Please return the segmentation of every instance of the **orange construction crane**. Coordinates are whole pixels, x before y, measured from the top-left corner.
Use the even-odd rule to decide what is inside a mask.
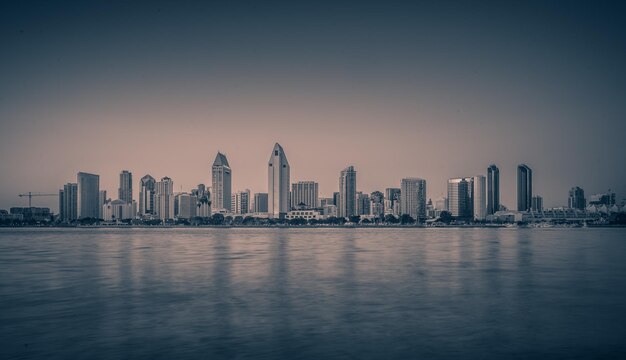
[[[29,207],[32,207],[32,197],[45,196],[59,196],[59,194],[49,194],[39,193],[30,192],[26,193],[17,195],[20,197],[24,197],[26,196],[28,197]]]

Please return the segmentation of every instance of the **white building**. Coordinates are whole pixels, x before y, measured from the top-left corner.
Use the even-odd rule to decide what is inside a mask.
[[[99,203],[99,176],[97,175],[81,172],[77,173],[77,195],[78,193],[77,210],[79,219],[86,218],[98,218],[100,214]]]
[[[250,190],[246,188],[246,190],[235,193],[232,194],[231,199],[231,206],[233,214],[246,214],[250,212]]]
[[[318,207],[318,183],[314,181],[299,181],[292,184],[291,199],[291,208],[294,209],[304,204],[305,207],[310,208],[314,208]]]
[[[139,205],[139,216],[150,216],[156,214],[155,201],[155,191],[156,181],[151,175],[146,175],[140,179]]]
[[[134,218],[137,211],[137,205],[135,201],[132,201],[130,204],[120,199],[106,202],[103,206],[102,212],[103,216],[103,220],[108,221],[126,220]]]
[[[286,216],[287,220],[293,219],[300,218],[308,220],[313,219],[321,219],[321,215],[319,211],[315,210],[296,210],[292,211],[289,211]]]
[[[155,190],[155,203],[156,214],[160,220],[164,220],[173,219],[175,215],[174,205],[175,205],[173,190],[173,183],[172,179],[168,177],[164,177],[160,181],[156,183]]]
[[[280,144],[276,143],[272,151],[272,153],[268,162],[268,212],[270,217],[279,217],[289,212],[289,194],[290,172],[290,167],[283,149]]]

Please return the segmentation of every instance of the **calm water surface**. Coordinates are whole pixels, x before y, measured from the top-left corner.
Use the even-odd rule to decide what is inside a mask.
[[[81,359],[266,358],[313,359],[336,358],[370,359],[389,358],[481,359],[578,358],[626,358],[626,229],[17,229],[0,229],[0,359]]]

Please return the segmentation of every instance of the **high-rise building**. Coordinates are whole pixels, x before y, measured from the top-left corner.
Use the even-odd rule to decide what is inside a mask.
[[[370,198],[368,194],[367,193],[357,192],[357,207],[356,209],[357,215],[370,215]]]
[[[266,193],[255,193],[254,196],[254,201],[253,212],[258,213],[267,213],[268,211],[268,194]]]
[[[475,220],[485,220],[486,216],[487,207],[486,206],[486,192],[485,194],[486,186],[486,180],[484,176],[480,175],[473,177],[473,190],[472,194],[473,210],[473,215]]]
[[[319,186],[317,182],[313,181],[300,181],[292,183],[291,200],[291,208],[295,209],[298,208],[307,208],[309,209],[318,207],[318,188]]]
[[[132,219],[136,213],[136,202],[133,201],[127,204],[125,201],[117,199],[118,200],[109,201],[103,204],[102,213],[103,214],[102,219],[106,221],[111,221]]]
[[[99,200],[98,204],[99,210],[99,214],[98,218],[100,219],[104,219],[103,207],[106,202],[107,202],[107,191],[105,190],[100,190],[99,193]]]
[[[250,207],[250,189],[245,189],[247,190],[237,192],[232,194],[231,199],[231,203],[232,213],[240,215],[249,213]]]
[[[531,210],[532,206],[532,171],[526,164],[520,164],[517,169],[517,211],[527,211]]]
[[[448,211],[448,199],[445,197],[441,197],[437,199],[436,198],[434,208],[439,211]]]
[[[186,193],[180,193],[175,196],[174,211],[176,219],[191,219],[197,216],[197,209],[198,199],[197,195],[190,194]]]
[[[339,202],[339,217],[344,217],[344,218],[357,215],[356,208],[356,172],[353,166],[349,166],[341,171],[339,181],[339,190],[340,195]]]
[[[171,178],[167,177],[163,177],[160,181],[155,183],[155,208],[157,217],[162,220],[166,220],[173,219],[175,215],[175,202],[173,190],[173,182]]]
[[[537,195],[535,196],[533,196],[531,200],[531,210],[535,212],[539,212],[543,211],[543,199],[541,196]]]
[[[78,206],[77,204],[78,219],[91,218],[98,218],[100,214],[99,205],[99,176],[97,175],[82,172],[78,172],[77,176]]]
[[[391,214],[396,216],[400,215],[400,211],[401,189],[399,188],[387,188],[385,191],[385,214]]]
[[[331,203],[337,207],[337,208],[339,207],[340,197],[340,193],[338,192],[333,192],[333,203]]]
[[[375,191],[370,194],[370,214],[372,215],[379,216],[384,215],[384,196],[382,192],[378,191]]]
[[[268,162],[268,213],[270,217],[284,217],[289,211],[289,194],[290,172],[290,167],[283,149],[277,142],[273,149]]]
[[[448,210],[452,216],[464,219],[472,218],[473,206],[470,197],[473,192],[473,180],[470,184],[469,178],[454,178],[448,180],[448,186],[447,190],[448,200]]]
[[[139,215],[141,216],[156,215],[155,202],[155,191],[156,181],[151,175],[146,175],[140,179],[139,207]]]
[[[128,204],[131,204],[133,200],[132,179],[132,173],[124,169],[119,176],[119,180],[118,199],[123,201]]]
[[[488,167],[487,172],[487,214],[491,215],[498,211],[500,206],[499,185],[499,168],[493,164]]]
[[[64,185],[63,189],[59,191],[59,211],[60,219],[65,222],[69,222],[78,219],[78,183],[69,183]]]
[[[615,193],[609,190],[607,193],[594,194],[590,195],[589,199],[589,203],[590,205],[599,206],[605,205],[607,206],[611,206],[615,205],[616,201],[616,197]]]
[[[214,212],[231,212],[231,199],[232,177],[232,171],[225,155],[219,152],[218,152],[212,166],[212,193],[213,191],[212,207]]]
[[[427,218],[426,209],[426,180],[419,178],[405,178],[401,180],[401,201],[400,199],[401,214],[408,214],[414,219],[419,220],[423,220]]]
[[[586,202],[585,198],[584,191],[582,188],[575,186],[577,187],[572,187],[569,192],[568,205],[569,208],[583,210],[586,208]]]

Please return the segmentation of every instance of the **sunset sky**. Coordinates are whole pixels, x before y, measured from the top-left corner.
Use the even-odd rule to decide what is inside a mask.
[[[492,162],[500,167],[502,203],[514,208],[516,165],[526,162],[534,171],[534,193],[544,196],[544,206],[566,206],[569,188],[580,185],[587,195],[613,189],[620,200],[626,197],[626,9],[622,2],[570,1],[417,2],[256,1],[119,3],[112,1],[14,1],[0,6],[0,209],[28,204],[16,194],[31,191],[55,194],[64,183],[75,182],[78,170],[101,175],[101,187],[116,199],[119,171],[126,169],[133,173],[136,199],[141,176],[172,177],[176,191],[188,191],[200,183],[210,184],[210,166],[218,150],[225,153],[233,170],[233,190],[267,191],[267,163],[275,141],[283,146],[291,167],[291,180],[318,180],[322,197],[338,190],[339,170],[353,164],[357,171],[357,187],[364,192],[399,186],[402,177],[426,178],[428,198],[445,196],[447,178],[484,174]],[[33,205],[57,208],[56,198],[36,198]]]

